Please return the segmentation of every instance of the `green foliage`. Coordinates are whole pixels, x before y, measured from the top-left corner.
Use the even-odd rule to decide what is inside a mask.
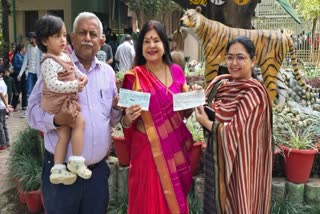
[[[121,83],[120,82],[122,83],[125,73],[126,72],[117,72],[115,75],[117,82]]]
[[[290,112],[284,113],[284,111],[281,112],[275,111],[273,113],[273,136],[276,144],[281,145],[279,144],[284,144],[291,148],[296,149],[311,149],[315,147],[315,143],[316,139],[320,136],[320,128],[319,117],[311,117],[303,121],[296,121],[298,120],[290,115],[294,115]]]
[[[199,142],[203,142],[204,140],[203,128],[201,126],[196,120],[194,111],[191,116],[187,119],[186,123],[187,127],[192,134],[194,141]]]
[[[109,202],[108,209],[108,213],[113,214],[125,214],[127,213],[128,205],[128,198],[127,194],[122,193],[118,192],[115,192],[112,196]]]
[[[190,191],[188,195],[189,209],[189,213],[192,214],[201,214],[202,212],[201,208],[199,204],[199,199],[196,198],[193,191],[191,191],[191,193]]]
[[[174,1],[168,0],[129,0],[128,3],[130,9],[134,11],[140,10],[141,11],[152,14],[156,14],[162,11],[166,12],[166,9],[173,8],[178,8],[178,6]]]
[[[292,3],[296,5],[296,8],[298,12],[303,18],[307,20],[311,20],[315,18],[316,17],[320,17],[320,7],[319,0],[291,0]]]
[[[312,65],[308,65],[307,63],[303,62],[302,63],[302,67],[304,71],[304,74],[306,79],[310,79],[319,78],[320,76],[320,67],[316,67]]]
[[[301,204],[295,204],[289,203],[289,201],[287,199],[281,202],[279,202],[273,199],[272,202],[272,207],[271,214],[300,214],[304,213],[305,214],[310,213],[310,211],[311,211],[309,206],[305,206]]]
[[[10,44],[4,41],[2,34],[0,34],[0,58],[3,58],[9,50]]]
[[[37,130],[28,128],[19,134],[15,142],[13,142],[9,156],[8,163],[9,174],[13,177],[19,180],[23,191],[28,191],[37,190],[40,188],[41,180],[42,158],[42,141]]]

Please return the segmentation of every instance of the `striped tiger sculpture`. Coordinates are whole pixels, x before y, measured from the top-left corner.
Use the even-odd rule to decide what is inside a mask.
[[[186,11],[180,21],[182,28],[192,35],[200,43],[204,56],[206,64],[205,71],[205,78],[206,84],[210,83],[218,74],[219,65],[225,61],[226,49],[228,42],[239,35],[248,37],[252,40],[256,48],[256,64],[260,66],[264,84],[268,91],[270,97],[273,102],[277,94],[277,87],[276,83],[279,70],[287,52],[289,50],[293,68],[293,73],[295,78],[303,89],[309,92],[319,93],[320,89],[313,88],[306,84],[298,70],[297,60],[293,43],[290,38],[283,34],[275,31],[259,30],[250,30],[228,27],[219,22],[208,19],[201,14],[201,7],[196,9],[190,9]]]

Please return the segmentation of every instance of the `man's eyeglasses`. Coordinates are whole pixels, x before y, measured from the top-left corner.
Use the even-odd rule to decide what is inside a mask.
[[[226,54],[225,59],[227,63],[232,63],[235,59],[238,63],[242,63],[247,59],[249,58],[245,56],[240,54],[241,55],[227,55]]]

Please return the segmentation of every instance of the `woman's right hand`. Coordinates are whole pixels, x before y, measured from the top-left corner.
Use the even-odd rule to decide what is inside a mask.
[[[213,124],[213,121],[210,120],[207,115],[204,109],[204,106],[200,105],[202,106],[196,107],[195,112],[196,119],[200,124],[202,126],[208,130],[210,130],[210,132]]]

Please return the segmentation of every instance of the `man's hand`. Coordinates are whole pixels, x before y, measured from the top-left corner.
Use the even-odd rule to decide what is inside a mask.
[[[112,104],[112,108],[119,111],[121,111],[125,108],[123,108],[119,106],[118,107],[119,96],[115,96],[113,99]]]
[[[64,101],[64,102],[58,113],[55,114],[54,119],[54,124],[59,126],[61,125],[65,125],[73,123],[77,117],[79,113],[79,111],[75,105],[71,105],[70,97]]]

